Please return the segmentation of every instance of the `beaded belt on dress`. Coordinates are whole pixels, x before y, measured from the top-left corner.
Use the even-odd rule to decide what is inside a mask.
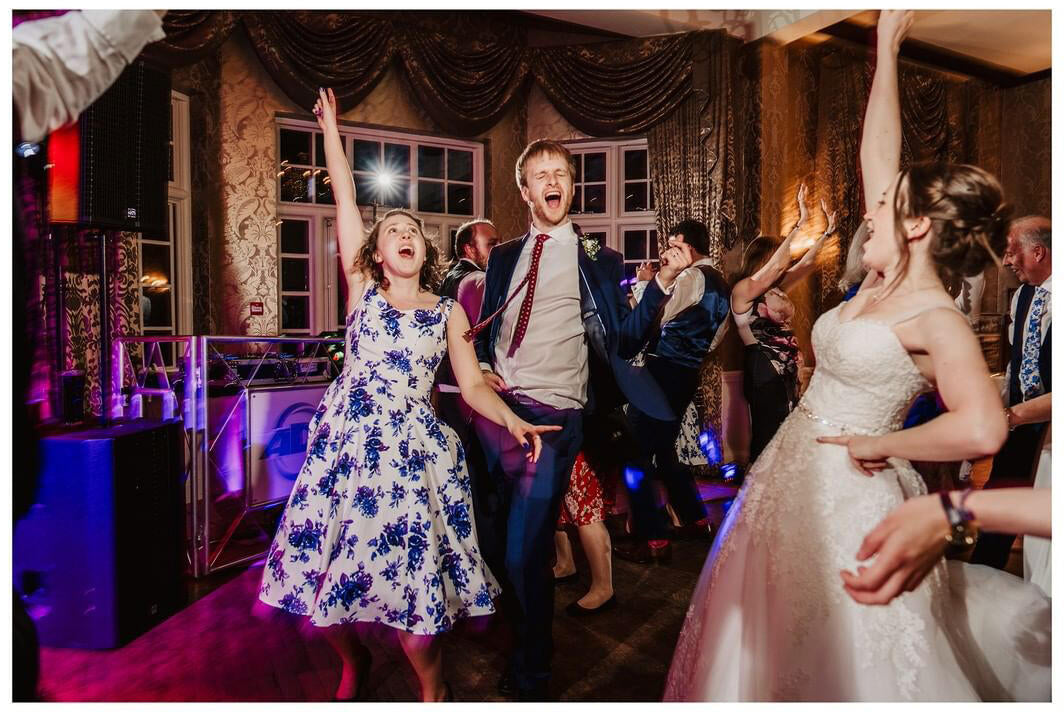
[[[837,429],[845,433],[860,435],[875,435],[882,434],[890,430],[872,430],[865,428],[856,427],[833,421],[824,418],[811,411],[804,403],[804,401],[800,401],[796,407],[810,419],[823,425]]]

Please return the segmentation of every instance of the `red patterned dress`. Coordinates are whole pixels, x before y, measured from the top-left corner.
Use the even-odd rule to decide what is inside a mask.
[[[583,451],[577,455],[572,472],[569,486],[564,498],[558,522],[559,528],[567,524],[582,526],[605,520],[606,516],[611,513],[615,503],[616,474],[597,475],[586,462]]]

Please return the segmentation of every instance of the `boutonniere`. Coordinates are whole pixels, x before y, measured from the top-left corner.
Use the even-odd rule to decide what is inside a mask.
[[[598,239],[585,234],[580,239],[581,244],[586,254],[593,262],[596,258],[601,246]]]

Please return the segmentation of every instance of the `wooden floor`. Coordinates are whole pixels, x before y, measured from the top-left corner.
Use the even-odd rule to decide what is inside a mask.
[[[108,652],[43,648],[41,656],[41,689],[44,699],[54,701],[329,701],[339,681],[339,660],[314,628],[299,619],[268,608],[252,610],[262,570],[261,564],[231,574],[223,584],[128,645]],[[614,575],[618,609],[579,619],[567,616],[563,608],[586,591],[586,582],[557,587],[552,696],[562,701],[660,701],[672,652],[697,577],[709,548],[709,542],[676,542],[671,564],[642,566],[615,560]],[[458,701],[500,701],[494,689],[504,660],[504,630],[495,617],[466,621],[444,640],[445,672]],[[417,698],[416,680],[389,628],[371,626],[367,638],[377,655],[371,671],[371,698],[380,701],[405,701]],[[574,548],[585,581],[588,567]],[[720,522],[720,502],[712,515]]]

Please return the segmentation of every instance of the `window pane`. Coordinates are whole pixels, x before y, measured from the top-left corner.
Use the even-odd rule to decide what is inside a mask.
[[[647,257],[647,249],[646,242],[647,232],[644,230],[626,230],[624,233],[624,258],[629,261],[634,260],[645,260]]]
[[[354,140],[354,169],[358,171],[375,172],[379,171],[381,152],[380,143],[362,140]]]
[[[305,259],[291,258],[282,258],[281,263],[281,291],[309,291],[309,260]]]
[[[647,179],[647,150],[630,150],[624,152],[624,180]]]
[[[282,222],[281,227],[281,252],[286,253],[305,254],[309,253],[309,241],[308,236],[309,226],[308,222],[301,220],[293,220],[289,219]]]
[[[311,161],[311,136],[309,132],[284,129],[280,129],[280,159],[282,163],[286,161],[290,164],[298,164],[309,165]]]
[[[625,187],[624,204],[624,211],[628,212],[645,211],[648,209],[647,193],[647,184],[644,182],[626,182],[624,186]]]
[[[571,215],[583,212],[582,201],[582,186],[574,186],[574,195],[570,210]]]
[[[648,182],[649,207],[651,210],[655,209],[655,204],[654,195],[652,187],[652,182]]]
[[[380,187],[379,190],[382,205],[392,207],[410,208],[410,183],[408,179],[401,179],[393,178],[390,186],[386,187]]]
[[[444,149],[440,147],[422,146],[418,146],[418,176],[423,177],[444,178]]]
[[[410,172],[410,147],[407,145],[391,144],[384,144],[384,166],[395,175],[409,176]]]
[[[596,184],[594,185],[584,185],[584,213],[606,213],[606,188],[604,184]]]
[[[448,213],[452,214],[473,216],[473,189],[472,185],[447,183],[447,197]]]
[[[659,246],[656,229],[650,232],[649,249],[650,259],[658,259]]]
[[[579,183],[583,181],[582,177],[584,172],[582,171],[583,165],[583,155],[578,154],[574,156],[575,170],[576,174],[574,178],[574,182]]]
[[[470,151],[465,151],[452,149],[448,149],[448,171],[447,178],[452,180],[473,182],[473,153]]]
[[[303,296],[282,296],[281,303],[281,330],[304,330],[309,329],[309,297]]]
[[[315,131],[314,136],[315,149],[314,162],[315,166],[322,167],[326,167],[326,161],[324,149],[324,141],[323,134]]]
[[[321,171],[314,176],[315,196],[315,202],[321,204],[335,204],[331,184],[328,173],[324,171]]]
[[[440,182],[418,181],[418,211],[436,213],[445,213],[444,200],[444,184]]]
[[[289,167],[285,169],[281,179],[281,201],[298,202],[310,202],[308,190],[310,171],[297,167]]]
[[[584,176],[583,181],[588,182],[601,182],[606,180],[606,153],[589,153],[584,155]]]
[[[164,245],[141,243],[142,280],[141,312],[144,326],[162,327],[172,325],[171,304],[171,269],[170,246]]]
[[[377,183],[371,174],[356,173],[354,176],[356,191],[356,200],[357,204],[366,206],[371,205],[378,199]]]

